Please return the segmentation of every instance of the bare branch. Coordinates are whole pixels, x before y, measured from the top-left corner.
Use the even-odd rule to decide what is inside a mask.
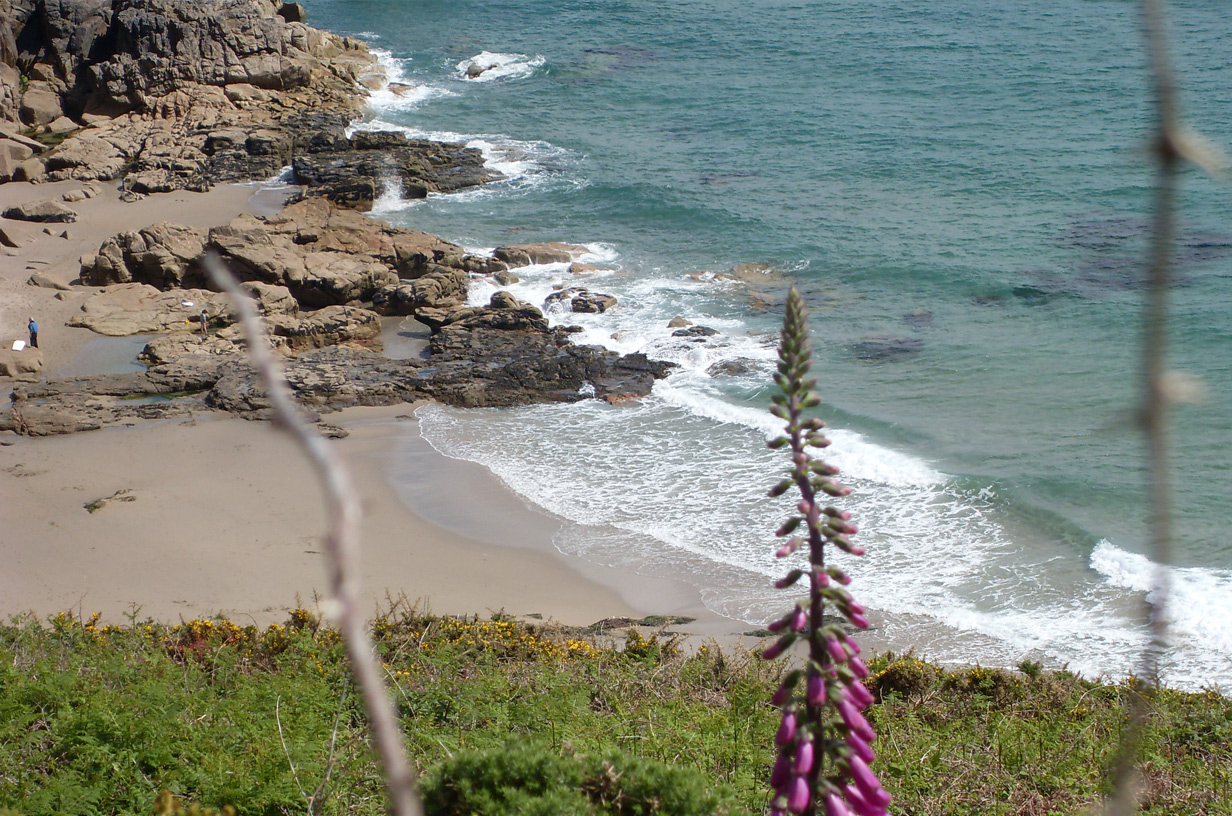
[[[292,435],[314,466],[325,494],[328,525],[326,549],[333,599],[328,612],[341,633],[369,721],[384,776],[391,812],[396,816],[419,816],[422,809],[413,791],[414,775],[407,761],[395,709],[382,680],[360,609],[358,562],[360,507],[347,470],[323,437],[313,431],[304,420],[294,402],[280,366],[275,361],[252,304],[233,277],[214,254],[206,254],[205,267],[216,286],[230,294],[248,345],[250,359],[276,414],[275,424]]]

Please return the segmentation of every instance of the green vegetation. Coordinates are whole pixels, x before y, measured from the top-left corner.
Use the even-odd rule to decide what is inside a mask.
[[[382,814],[383,795],[337,634],[300,609],[284,624],[262,630],[225,621],[195,621],[172,627],[141,621],[117,628],[60,614],[44,624],[25,617],[0,628],[0,809],[22,814],[203,814],[233,806],[238,814]],[[399,706],[430,814],[639,814],[760,813],[766,805],[778,712],[767,704],[781,668],[711,646],[686,655],[669,635],[631,633],[617,643],[596,640],[579,632],[505,620],[449,619],[399,611],[375,619],[372,627]],[[1023,674],[977,667],[948,671],[910,656],[871,659],[868,686],[881,700],[867,712],[879,734],[877,771],[901,814],[1040,814],[1077,812],[1104,793],[1133,684],[1095,683],[1028,664]],[[1232,701],[1213,692],[1193,694],[1162,690],[1151,700],[1157,716],[1142,751],[1148,813],[1232,815]]]

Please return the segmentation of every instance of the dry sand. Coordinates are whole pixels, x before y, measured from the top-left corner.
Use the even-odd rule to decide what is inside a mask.
[[[220,614],[261,624],[284,619],[287,609],[326,595],[328,583],[321,551],[325,527],[321,495],[311,471],[290,442],[269,425],[212,414],[191,419],[138,424],[41,440],[0,433],[0,614],[75,612],[121,622],[130,613],[167,621]],[[728,641],[745,626],[705,611],[695,588],[688,584],[595,565],[559,553],[550,543],[559,523],[523,505],[480,467],[447,460],[419,439],[412,405],[388,409],[354,409],[327,417],[350,431],[348,438],[331,441],[347,462],[364,501],[363,588],[374,612],[396,596],[438,613],[483,615],[498,611],[582,626],[608,617],[677,614],[699,618],[687,631]],[[87,330],[63,327],[89,289],[61,293],[26,283],[35,271],[67,284],[78,276],[78,258],[115,233],[165,220],[205,227],[224,223],[237,213],[267,209],[248,186],[221,186],[208,193],[173,193],[122,204],[111,186],[96,185],[96,197],[71,204],[81,220],[50,228],[5,220],[2,225],[27,239],[20,248],[0,251],[0,343],[26,338],[26,319],[36,317],[47,372],[66,365],[94,335]],[[446,479],[456,487],[447,508],[434,507],[435,524],[413,513],[408,504],[417,483]],[[0,184],[0,208],[25,200],[59,196],[83,184]],[[415,452],[415,473],[389,457],[409,445]],[[92,514],[85,505],[116,496]],[[396,464],[401,495],[388,478]]]

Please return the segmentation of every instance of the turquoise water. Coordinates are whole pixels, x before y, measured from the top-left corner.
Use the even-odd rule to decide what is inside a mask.
[[[817,375],[868,556],[853,567],[863,601],[882,612],[882,635],[943,659],[1012,662],[1031,656],[1096,674],[1129,672],[1143,639],[1133,608],[1149,584],[1140,442],[1129,421],[1136,404],[1140,287],[1152,178],[1144,150],[1150,114],[1136,3],[1064,0],[991,6],[966,0],[902,2],[419,2],[315,0],[310,23],[366,39],[409,93],[376,93],[367,126],[471,141],[509,178],[481,190],[406,203],[392,189],[376,208],[382,217],[479,249],[545,239],[585,244],[604,273],[576,282],[561,265],[527,269],[513,293],[540,303],[561,282],[617,294],[622,307],[600,316],[552,315],[554,321],[583,325],[587,341],[678,361],[682,368],[638,406],[575,405],[481,412],[421,411],[424,432],[439,451],[485,464],[521,495],[568,520],[556,546],[601,561],[690,575],[712,608],[747,621],[765,620],[785,603],[766,585],[783,568],[771,559],[772,532],[784,510],[761,499],[782,463],[761,444],[769,431],[767,378],[784,285],[799,284],[811,304]],[[1232,484],[1226,449],[1232,434],[1232,188],[1188,170],[1183,178],[1171,362],[1205,380],[1207,400],[1176,415],[1178,535],[1171,681],[1232,686],[1232,546],[1224,525]],[[1172,30],[1190,122],[1225,148],[1232,140],[1232,67],[1225,58],[1232,20],[1221,1],[1176,3]],[[704,344],[672,337],[666,322],[677,315],[721,331]],[[755,267],[750,284],[724,278],[741,264]],[[495,67],[467,80],[468,61]],[[473,299],[486,302],[493,285],[479,283]]]

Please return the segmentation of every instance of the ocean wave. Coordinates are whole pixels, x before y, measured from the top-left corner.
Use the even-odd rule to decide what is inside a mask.
[[[1172,567],[1163,569],[1146,556],[1124,550],[1104,538],[1093,550],[1090,557],[1090,566],[1111,586],[1145,594],[1153,601],[1161,600],[1161,580],[1166,584],[1166,614],[1172,636],[1182,647],[1199,647],[1224,655],[1225,683],[1232,682],[1232,609],[1232,571],[1195,567]]]
[[[392,52],[372,48],[371,53],[375,56],[384,74],[382,87],[371,92],[368,97],[368,106],[379,116],[383,113],[414,109],[431,99],[457,95],[455,92],[440,86],[418,83],[409,79],[405,70],[411,59],[400,59],[393,56]]]
[[[518,79],[530,76],[539,68],[545,64],[545,58],[541,55],[512,54],[484,51],[475,56],[457,63],[455,74],[458,78],[473,82],[488,82],[505,79]]]

